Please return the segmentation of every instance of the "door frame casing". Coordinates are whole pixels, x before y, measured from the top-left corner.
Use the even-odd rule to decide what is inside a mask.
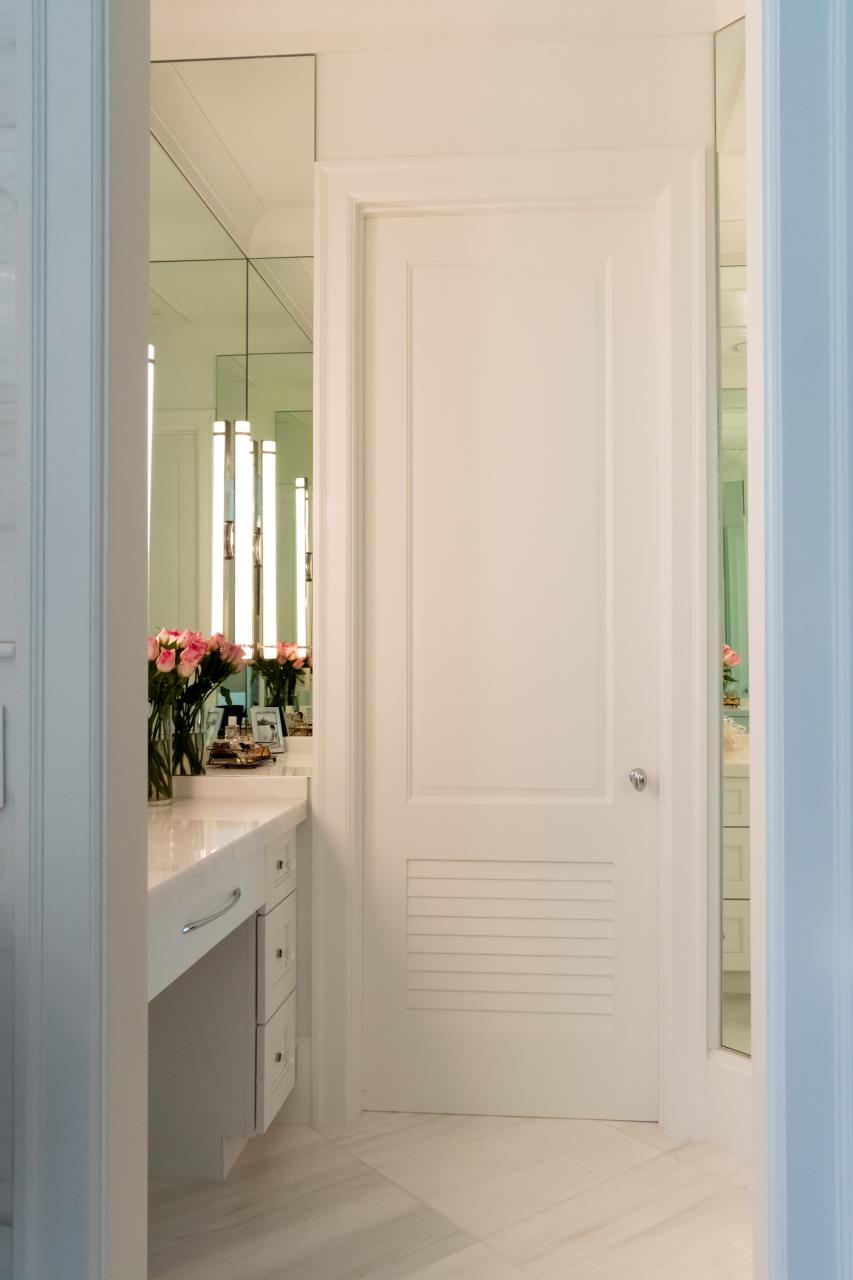
[[[660,1119],[666,1131],[684,1139],[704,1137],[706,1118],[707,1005],[708,621],[708,436],[710,420],[708,349],[712,156],[702,147],[319,164],[316,199],[315,524],[316,774],[313,793],[314,839],[312,1086],[315,1124],[350,1123],[360,1114],[362,1085],[363,757],[361,733],[363,710],[363,395],[364,239],[367,220],[384,215],[568,207],[597,198],[648,200],[657,207],[664,263],[667,343],[663,370],[659,442],[660,760]]]
[[[15,1276],[34,1280],[143,1280],[147,1272],[147,882],[145,772],[146,494],[146,311],[148,263],[148,6],[112,0],[79,0],[73,6],[18,0],[16,9],[17,161],[16,329],[17,455],[4,463],[16,467],[16,699],[8,754],[9,786],[15,805],[15,1018],[13,1266]]]

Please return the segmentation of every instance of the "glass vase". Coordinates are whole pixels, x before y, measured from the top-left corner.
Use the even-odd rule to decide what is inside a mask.
[[[148,803],[154,805],[162,805],[171,803],[173,797],[172,774],[173,752],[173,724],[171,714],[168,710],[153,709],[149,714],[148,731]]]
[[[176,726],[173,739],[173,773],[178,776],[200,776],[206,773],[204,760],[205,754],[205,732],[194,727],[186,730]]]

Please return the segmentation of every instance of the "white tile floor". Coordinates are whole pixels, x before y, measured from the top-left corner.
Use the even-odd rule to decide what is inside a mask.
[[[227,1181],[221,1184],[152,1179],[149,1275],[162,1280],[458,1280],[747,1280],[752,1275],[749,1170],[739,1159],[705,1145],[680,1146],[667,1140],[654,1125],[477,1117],[368,1114],[354,1129],[323,1131],[279,1124],[251,1144]]]
[[[723,1046],[746,1054],[751,1054],[751,997],[747,994],[724,992],[722,998],[722,1030],[721,1041]]]

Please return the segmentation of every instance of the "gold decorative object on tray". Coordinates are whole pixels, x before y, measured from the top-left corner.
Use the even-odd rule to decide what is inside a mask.
[[[216,767],[238,769],[254,769],[272,758],[269,748],[263,744],[247,744],[236,741],[218,740],[212,745],[208,762],[208,768]]]

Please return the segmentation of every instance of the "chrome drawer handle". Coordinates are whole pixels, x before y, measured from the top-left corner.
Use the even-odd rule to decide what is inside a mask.
[[[213,913],[201,919],[189,923],[183,926],[181,930],[181,935],[186,935],[203,927],[221,917],[235,906],[240,900],[242,896],[242,892],[241,888],[236,888],[233,892],[231,898],[225,906]]]

